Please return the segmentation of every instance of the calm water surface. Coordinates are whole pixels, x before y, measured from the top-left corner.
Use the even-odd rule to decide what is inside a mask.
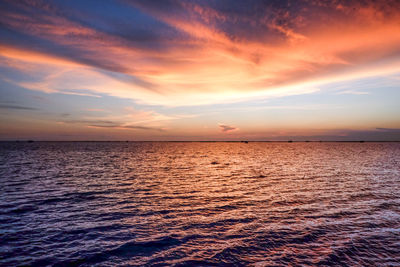
[[[111,142],[0,143],[0,266],[26,265],[43,266],[49,265],[116,266],[212,265],[289,266],[329,265],[336,266],[400,266],[400,143],[215,143]]]

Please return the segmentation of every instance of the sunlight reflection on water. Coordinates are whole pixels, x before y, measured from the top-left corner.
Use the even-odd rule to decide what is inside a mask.
[[[94,265],[233,265],[281,266],[294,265],[400,265],[400,143],[245,143],[83,142],[48,143],[37,142],[33,143],[1,143],[0,158],[0,226],[0,264],[9,266],[18,264],[45,265],[61,264]]]

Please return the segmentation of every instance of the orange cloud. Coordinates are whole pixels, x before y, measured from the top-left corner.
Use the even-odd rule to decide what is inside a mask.
[[[196,105],[236,101],[265,97],[275,97],[316,92],[319,86],[327,83],[400,72],[400,13],[392,12],[386,6],[377,4],[357,5],[314,3],[322,15],[308,18],[301,14],[292,15],[285,11],[278,10],[277,15],[269,20],[263,17],[259,19],[236,15],[232,17],[212,7],[183,2],[179,6],[181,13],[171,14],[163,10],[136,3],[136,7],[182,34],[175,38],[161,39],[162,49],[152,49],[140,46],[117,34],[107,33],[61,16],[57,10],[48,5],[40,6],[45,14],[40,19],[12,12],[3,12],[0,22],[8,27],[30,36],[39,37],[62,48],[52,50],[27,48],[22,45],[0,44],[0,55],[8,60],[7,67],[36,76],[34,81],[13,81],[29,89],[47,92],[81,93],[90,91],[93,95],[104,94],[125,98],[130,98],[146,104],[177,105]],[[249,37],[242,33],[238,34],[220,26],[226,24],[239,31],[240,23],[246,23],[257,30],[258,35]],[[41,66],[40,73],[30,65]],[[268,36],[275,36],[271,41]],[[23,6],[25,11],[31,9]],[[66,53],[63,48],[70,49]]]

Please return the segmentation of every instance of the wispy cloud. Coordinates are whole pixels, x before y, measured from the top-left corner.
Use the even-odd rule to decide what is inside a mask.
[[[105,109],[95,108],[89,108],[85,109],[86,111],[99,112],[105,112],[106,110]]]
[[[59,123],[74,124],[79,124],[94,128],[106,128],[123,129],[142,130],[161,131],[165,131],[165,129],[163,128],[154,127],[130,124],[115,121],[103,120],[92,120],[88,119],[86,120],[69,120],[59,121]]]
[[[362,91],[349,90],[345,90],[347,91],[341,91],[337,93],[339,95],[344,94],[359,95],[368,95],[371,93]]]
[[[394,132],[399,133],[400,136],[400,128],[376,128],[376,130],[386,132]]]
[[[219,126],[222,132],[226,133],[231,132],[237,130],[238,130],[238,128],[233,126],[222,124],[217,125]]]
[[[62,91],[58,93],[69,95],[87,96],[92,97],[101,98],[102,96],[97,95],[88,93],[72,92],[65,91]]]
[[[158,131],[162,132],[166,130],[163,128],[150,127],[137,125],[98,125],[94,124],[92,125],[88,125],[89,127],[100,128],[108,128],[125,129],[142,130]]]
[[[259,140],[282,141],[292,140],[303,141],[321,141],[319,140],[326,141],[400,141],[400,129],[394,128],[378,128],[374,129],[365,129],[361,130],[349,129],[322,130],[319,130],[319,134],[306,135],[299,133],[286,133],[278,135],[270,134],[266,134],[262,138],[260,134],[254,139]]]
[[[39,109],[27,106],[14,105],[8,104],[0,104],[0,109],[4,109],[21,110],[25,110],[32,111],[39,110]]]

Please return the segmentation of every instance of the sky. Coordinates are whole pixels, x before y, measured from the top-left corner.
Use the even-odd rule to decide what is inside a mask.
[[[1,0],[0,5],[0,140],[172,140],[249,140],[272,141],[277,140],[400,141],[400,4],[398,0],[378,1],[367,0],[359,1],[339,0],[327,1],[305,0],[234,1],[230,0],[131,0],[44,1],[34,0]]]

